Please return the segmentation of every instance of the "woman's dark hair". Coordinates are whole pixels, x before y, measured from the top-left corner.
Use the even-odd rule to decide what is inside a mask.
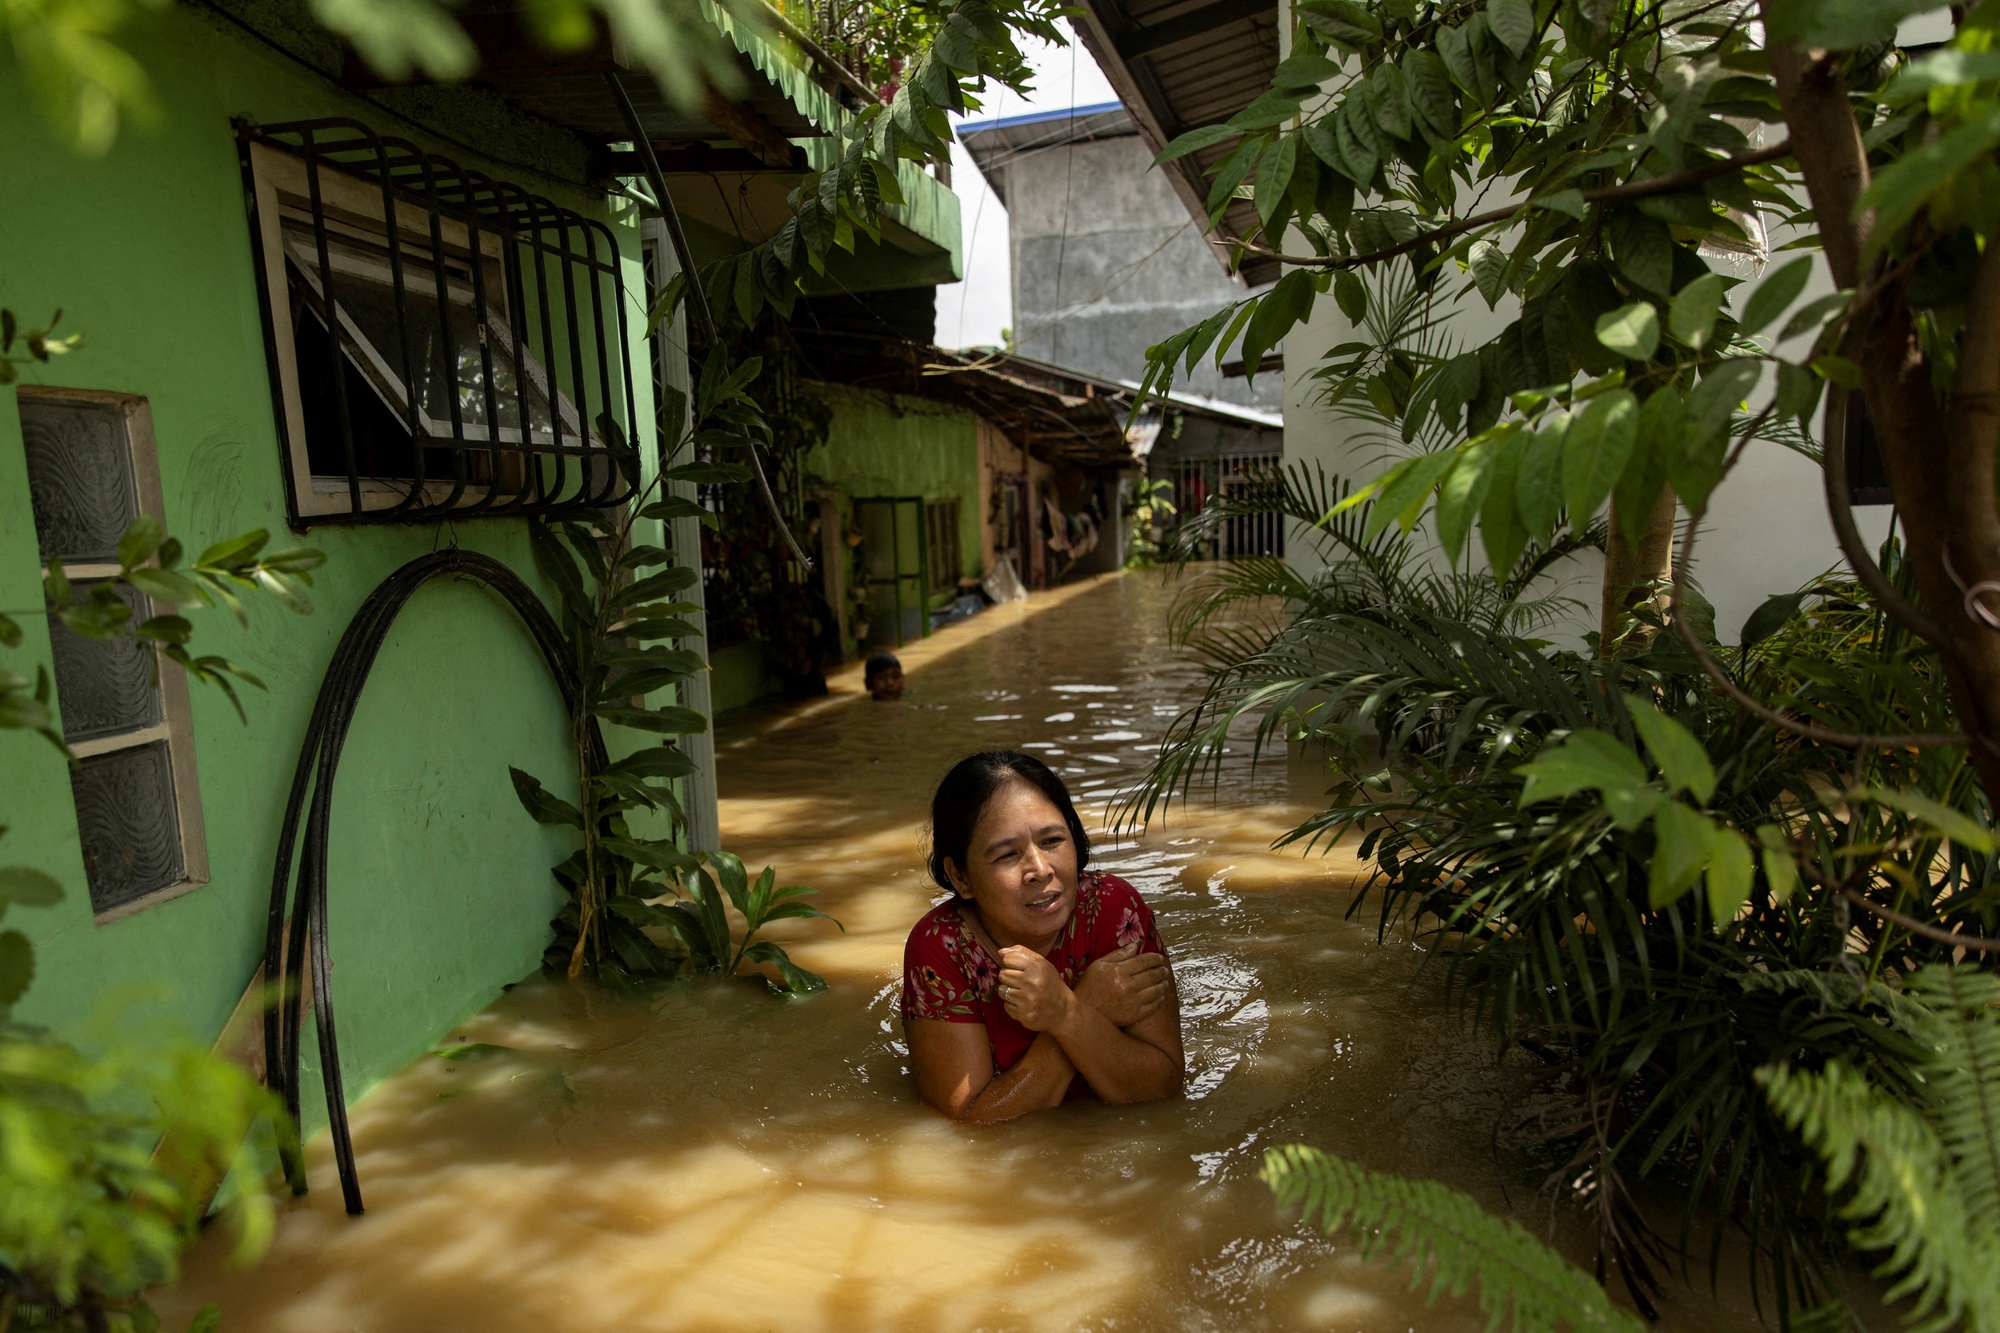
[[[933,881],[949,892],[956,892],[946,869],[947,859],[965,870],[973,830],[986,803],[1000,789],[1014,779],[1027,782],[1049,799],[1061,813],[1076,847],[1079,872],[1089,864],[1089,840],[1065,785],[1057,774],[1035,756],[1013,751],[991,751],[972,755],[958,762],[939,783],[933,798],[931,814],[931,846],[928,866]]]

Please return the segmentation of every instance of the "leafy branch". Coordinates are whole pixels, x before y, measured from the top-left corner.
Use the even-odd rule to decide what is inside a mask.
[[[701,653],[686,645],[697,633],[685,616],[700,606],[679,596],[702,576],[667,547],[633,540],[637,521],[715,520],[692,499],[659,493],[670,483],[713,485],[747,480],[749,468],[729,461],[675,461],[691,450],[723,460],[768,441],[769,431],[748,388],[762,369],[756,357],[731,366],[723,348],[712,348],[696,386],[694,428],[662,457],[662,468],[633,502],[612,515],[561,522],[537,522],[529,529],[534,560],[558,594],[564,638],[582,688],[569,735],[581,805],[570,805],[521,769],[509,769],[518,797],[537,822],[577,830],[581,845],[552,871],[571,899],[558,917],[544,966],[574,979],[589,971],[608,983],[627,986],[674,975],[680,965],[647,930],[658,929],[677,941],[697,970],[736,970],[744,961],[772,964],[795,994],[824,984],[792,963],[779,945],[748,940],[767,921],[823,915],[794,900],[811,889],[777,888],[769,868],[751,891],[740,861],[724,852],[708,856],[723,887],[674,840],[687,816],[670,782],[694,773],[694,762],[667,739],[612,762],[606,757],[600,728],[607,723],[665,738],[701,732],[709,723],[701,713],[677,704],[647,702],[708,667]],[[732,952],[722,892],[750,919],[743,944]],[[686,403],[669,400],[660,419],[680,421]],[[649,835],[641,826],[648,818],[667,822],[664,836]],[[685,894],[694,902],[661,906],[656,900]]]
[[[1426,1303],[1476,1287],[1476,1299],[1490,1329],[1504,1324],[1520,1333],[1597,1330],[1642,1333],[1646,1324],[1612,1304],[1602,1287],[1518,1223],[1489,1215],[1472,1198],[1439,1183],[1371,1171],[1307,1145],[1291,1145],[1267,1151],[1261,1175],[1283,1207],[1300,1206],[1303,1220],[1329,1234],[1346,1227],[1354,1233],[1362,1258],[1390,1265],[1408,1264],[1412,1271],[1411,1288],[1425,1287]]]

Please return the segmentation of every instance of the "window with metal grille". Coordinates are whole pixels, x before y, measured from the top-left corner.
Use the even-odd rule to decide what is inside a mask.
[[[959,499],[954,498],[928,501],[925,511],[926,537],[931,592],[955,591],[961,567],[959,513]]]
[[[605,224],[345,119],[238,128],[267,327],[267,346],[296,522],[417,521],[492,515],[551,514],[617,505],[633,494],[638,477],[628,295],[617,240]]]
[[[1214,499],[1246,500],[1269,494],[1275,511],[1282,455],[1277,453],[1179,459],[1174,477],[1176,521],[1183,524],[1197,517]],[[1216,539],[1207,544],[1206,558],[1226,559],[1243,556],[1284,556],[1285,518],[1277,512],[1230,515],[1223,523]]]
[[[65,739],[77,761],[70,778],[90,897],[99,921],[113,919],[206,883],[207,867],[184,676],[143,640],[82,638],[54,619],[50,622],[58,707]],[[40,558],[60,560],[80,597],[117,570],[118,538],[139,514],[160,515],[159,485],[146,400],[108,393],[23,387],[18,400]],[[147,598],[124,593],[136,620],[157,613]]]

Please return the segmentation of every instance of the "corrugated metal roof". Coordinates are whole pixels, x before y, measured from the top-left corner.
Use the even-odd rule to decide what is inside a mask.
[[[1122,103],[1111,103],[1057,110],[959,126],[957,134],[1002,205],[1008,206],[1005,165],[1021,154],[1069,144],[1139,135],[1139,129]]]
[[[1082,0],[1082,12],[1071,21],[1146,138],[1156,151],[1188,130],[1227,120],[1269,88],[1279,60],[1278,6],[1275,0]],[[1225,142],[1162,167],[1198,225],[1206,225],[1207,168],[1228,154],[1234,145]],[[1254,233],[1256,215],[1247,201],[1237,200],[1225,211],[1216,244],[1218,259],[1228,269],[1233,258],[1229,241]],[[1252,286],[1274,281],[1281,268],[1273,261],[1252,258],[1240,264],[1240,277]]]

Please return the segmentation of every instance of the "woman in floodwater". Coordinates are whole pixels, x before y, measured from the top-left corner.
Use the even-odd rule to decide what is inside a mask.
[[[1178,999],[1150,909],[1130,883],[1090,870],[1088,838],[1061,778],[1031,755],[995,750],[959,762],[940,783],[932,802],[930,874],[952,896],[921,918],[905,948],[902,1015],[919,1092],[928,1105],[958,1120],[1002,1120],[1092,1094],[1107,1102],[1130,1103],[1169,1097],[1181,1091],[1184,1075]]]

